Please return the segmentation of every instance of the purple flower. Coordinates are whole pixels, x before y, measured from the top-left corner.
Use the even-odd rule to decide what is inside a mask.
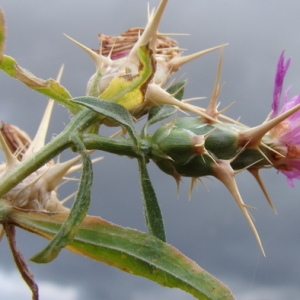
[[[270,134],[276,138],[276,148],[283,150],[282,153],[285,157],[280,159],[274,163],[274,166],[287,176],[288,182],[290,186],[294,187],[293,179],[300,179],[300,111],[297,111],[272,129]],[[300,94],[290,99],[289,94],[289,87],[283,96],[283,105],[280,109],[281,96],[284,78],[290,63],[290,58],[285,63],[284,58],[284,52],[282,52],[279,58],[275,80],[273,96],[271,119],[287,111],[300,103]]]
[[[285,64],[284,61],[284,51],[280,54],[279,60],[277,66],[277,70],[275,78],[275,84],[273,94],[272,110],[273,110],[271,117],[278,115],[278,112],[280,101],[282,90],[283,82],[288,68],[290,64],[290,60],[289,58]]]

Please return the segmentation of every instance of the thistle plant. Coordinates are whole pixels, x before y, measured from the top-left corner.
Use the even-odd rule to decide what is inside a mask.
[[[199,299],[234,299],[233,295],[226,286],[166,242],[166,236],[162,213],[147,170],[147,162],[152,161],[166,174],[173,176],[178,187],[182,177],[191,177],[190,194],[197,180],[207,176],[214,176],[226,186],[248,223],[264,256],[265,252],[248,205],[244,201],[234,178],[237,173],[247,170],[253,175],[272,209],[276,210],[258,172],[264,168],[274,168],[286,175],[289,184],[293,187],[293,179],[300,179],[299,148],[299,125],[300,95],[290,98],[288,89],[284,96],[284,103],[281,107],[283,81],[291,60],[285,61],[284,52],[280,56],[277,67],[271,112],[263,123],[252,128],[228,117],[219,108],[218,98],[221,92],[221,76],[224,45],[216,46],[191,55],[185,55],[174,39],[167,35],[159,32],[159,24],[168,0],[162,0],[157,9],[148,13],[148,21],[145,28],[132,28],[117,36],[99,35],[100,48],[96,50],[88,48],[72,38],[67,37],[91,57],[96,69],[88,82],[86,96],[74,97],[60,84],[61,70],[56,80],[50,79],[46,80],[40,79],[19,66],[15,59],[4,54],[5,35],[4,16],[0,17],[0,69],[50,99],[34,140],[23,131],[14,125],[1,122],[0,143],[6,160],[0,167],[0,211],[1,235],[6,235],[17,267],[31,290],[33,299],[39,299],[38,286],[16,244],[15,226],[49,239],[51,243],[30,259],[37,263],[48,263],[57,257],[62,248],[118,268],[123,271],[142,276],[165,286],[181,288]],[[93,166],[93,162],[100,159],[91,160],[90,153],[98,150],[137,159],[144,212],[148,234],[122,227],[97,217],[87,215],[90,202],[94,167],[101,168],[101,163]],[[169,82],[182,65],[213,51],[220,51],[220,57],[215,82],[208,106],[203,108],[190,104],[190,99],[183,99],[186,82]],[[61,133],[45,145],[45,139],[53,105],[55,101],[65,106],[73,115],[70,122]],[[68,181],[67,175],[81,169],[79,184],[71,208],[67,207],[64,200],[58,199],[57,192],[62,180]],[[56,157],[66,149],[70,149],[77,154],[73,159],[61,163]],[[102,126],[113,126],[122,131],[113,136],[104,136],[98,128]],[[151,133],[149,129],[154,123],[160,126]],[[142,129],[137,129],[137,122],[142,123]]]

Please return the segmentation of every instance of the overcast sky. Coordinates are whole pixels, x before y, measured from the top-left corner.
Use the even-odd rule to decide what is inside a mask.
[[[263,300],[296,299],[300,293],[300,183],[290,189],[284,176],[271,169],[262,173],[266,185],[277,209],[278,215],[274,214],[267,204],[259,188],[248,173],[240,174],[237,180],[245,203],[258,208],[253,213],[266,253],[266,259],[261,253],[246,221],[224,186],[216,180],[205,179],[209,192],[199,185],[198,191],[194,191],[191,201],[187,197],[189,180],[184,178],[178,197],[174,180],[161,172],[155,165],[150,164],[149,168],[165,219],[168,242],[176,247],[229,286],[239,300]],[[300,59],[299,18],[300,4],[299,0],[281,1],[274,0],[228,1],[169,0],[160,28],[160,32],[190,33],[191,36],[179,36],[180,47],[186,49],[186,54],[224,43],[229,43],[225,50],[222,80],[225,84],[220,97],[221,107],[236,102],[228,111],[228,115],[250,126],[260,125],[270,111],[275,70],[278,58],[282,50],[293,59],[285,81],[285,87],[292,86],[291,95],[300,92]],[[97,33],[116,35],[132,27],[145,26],[147,13],[147,1],[136,0],[84,1],[42,1],[26,0],[20,1],[2,0],[1,5],[6,16],[7,30],[6,54],[13,56],[19,64],[41,78],[55,77],[61,63],[66,64],[62,82],[74,96],[84,95],[87,81],[95,70],[88,56],[61,34],[65,33],[91,48],[98,48]],[[55,261],[47,265],[29,264],[41,289],[41,300],[59,299],[122,300],[174,299],[183,300],[194,299],[190,295],[175,289],[167,289],[146,280],[72,254],[64,250]],[[95,166],[95,183],[90,214],[97,215],[123,226],[145,230],[141,197],[138,180],[137,165],[134,160],[105,154],[105,159]],[[4,73],[0,73],[1,99],[0,119],[19,126],[33,137],[46,104],[46,98],[30,90]],[[185,97],[210,96],[218,63],[218,53],[211,53],[182,68],[178,77],[188,78]],[[0,289],[1,299],[30,299],[30,292],[17,274],[5,238],[0,245]],[[47,245],[43,239],[19,230],[17,242],[27,259]],[[49,138],[60,132],[69,121],[69,115],[63,107],[56,106],[49,132]],[[62,188],[60,195],[63,199],[75,186]],[[151,7],[158,5],[159,1],[149,0]]]

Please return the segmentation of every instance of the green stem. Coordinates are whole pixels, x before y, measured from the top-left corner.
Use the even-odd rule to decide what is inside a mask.
[[[84,109],[76,115],[74,116],[72,120],[64,130],[51,141],[41,149],[29,158],[23,162],[17,167],[7,174],[1,179],[0,192],[0,198],[4,196],[7,193],[20,182],[32,173],[45,164],[64,150],[73,145],[73,141],[69,138],[71,134],[76,134],[81,132],[90,126],[95,122],[97,118],[97,114],[88,109]]]
[[[114,139],[109,137],[103,136],[96,134],[84,134],[83,137],[83,142],[88,150],[100,150],[111,153],[119,155],[125,155],[132,158],[139,158],[141,155],[138,153],[137,148],[134,144],[131,139]]]

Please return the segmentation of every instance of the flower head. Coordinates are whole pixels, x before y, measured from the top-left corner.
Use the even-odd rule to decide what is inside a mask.
[[[175,106],[183,110],[189,111],[204,115],[201,110],[187,103],[178,101],[171,95],[165,91],[164,87],[171,77],[173,73],[179,70],[181,66],[201,56],[214,50],[222,48],[224,45],[219,46],[207,49],[190,55],[182,56],[182,49],[179,48],[177,42],[166,35],[158,32],[159,24],[165,8],[167,4],[167,0],[161,0],[157,9],[148,14],[148,21],[145,28],[132,28],[117,36],[112,36],[101,34],[99,35],[100,45],[100,50],[92,50],[71,38],[70,39],[87,53],[92,59],[96,67],[96,71],[89,80],[87,86],[87,95],[101,98],[101,99],[117,103],[124,106],[137,120],[148,111],[150,107],[158,105],[166,104]]]
[[[275,167],[287,176],[288,182],[290,186],[294,186],[293,179],[300,179],[300,111],[298,110],[272,129],[270,133],[273,138],[274,149],[283,155],[284,157],[277,156],[277,159],[273,162]],[[290,98],[289,93],[289,87],[286,91],[283,98],[283,105],[280,109],[280,104],[282,96],[282,90],[284,79],[290,63],[290,58],[285,63],[284,58],[284,52],[281,53],[277,66],[277,70],[275,78],[275,83],[273,97],[271,118],[274,118],[288,111],[299,104],[300,104],[300,94]]]
[[[3,198],[11,205],[19,208],[40,211],[46,211],[67,212],[70,210],[62,204],[65,202],[58,200],[56,192],[61,181],[66,175],[78,170],[81,166],[76,164],[80,160],[79,156],[62,163],[50,161],[32,173],[8,192]],[[54,100],[50,100],[39,128],[35,137],[32,141],[25,132],[13,125],[2,122],[0,124],[0,144],[5,156],[6,162],[0,165],[0,180],[17,167],[24,161],[28,159],[44,146],[49,121]]]

